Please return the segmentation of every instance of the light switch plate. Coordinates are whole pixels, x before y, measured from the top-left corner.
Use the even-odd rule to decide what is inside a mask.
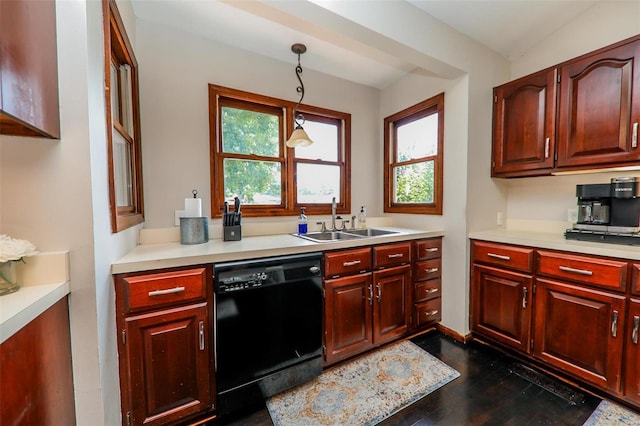
[[[503,225],[503,212],[497,212],[496,223],[496,225],[501,226]]]
[[[180,217],[184,217],[184,210],[175,210],[174,213],[174,225],[176,226],[180,226]]]

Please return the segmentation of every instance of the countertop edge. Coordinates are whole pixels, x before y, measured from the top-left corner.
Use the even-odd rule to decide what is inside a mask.
[[[634,261],[640,259],[640,246],[621,245],[606,243],[600,243],[565,239],[562,234],[513,230],[498,229],[492,230],[475,231],[468,233],[468,238],[470,239],[532,247],[578,253],[617,258]]]
[[[0,343],[4,342],[33,320],[70,293],[70,285],[68,281],[62,283],[48,284],[29,286],[20,288],[17,292],[7,295],[0,297],[0,316],[1,320],[0,325]]]
[[[218,239],[195,246],[186,246],[179,243],[171,243],[147,245],[139,245],[122,258],[112,264],[112,274],[130,273],[167,268],[219,262],[293,254],[327,251],[426,238],[443,237],[446,233],[442,230],[411,230],[393,227],[376,227],[382,229],[397,230],[397,234],[334,242],[318,243],[305,240],[289,234],[269,236],[246,237],[236,242],[224,242]]]

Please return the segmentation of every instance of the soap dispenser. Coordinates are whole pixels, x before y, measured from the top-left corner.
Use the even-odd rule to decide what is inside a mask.
[[[358,215],[358,228],[360,229],[364,229],[367,227],[366,222],[366,211],[365,206],[361,206],[361,209],[359,214]]]
[[[301,210],[298,223],[298,234],[301,235],[305,234],[308,232],[308,228],[307,217],[305,214],[305,207],[302,207]]]

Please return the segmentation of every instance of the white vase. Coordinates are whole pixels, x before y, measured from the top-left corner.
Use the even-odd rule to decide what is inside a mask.
[[[8,261],[4,262],[0,262],[0,296],[18,291],[20,286],[17,281],[16,267],[14,261]]]

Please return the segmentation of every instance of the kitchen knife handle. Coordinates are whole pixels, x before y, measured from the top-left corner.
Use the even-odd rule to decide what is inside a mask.
[[[637,344],[638,342],[638,332],[640,324],[640,316],[634,316],[633,319],[632,343]]]
[[[615,311],[614,309],[613,314],[611,329],[611,333],[612,337],[617,337],[617,333],[618,317],[618,311]]]

